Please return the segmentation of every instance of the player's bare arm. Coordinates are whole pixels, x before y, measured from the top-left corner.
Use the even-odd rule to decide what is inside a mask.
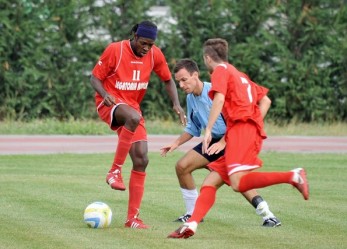
[[[115,97],[111,95],[105,90],[101,81],[97,78],[92,75],[90,79],[91,84],[95,91],[102,96],[104,100],[103,102],[106,106],[110,106],[116,104],[115,101]]]
[[[271,105],[271,99],[266,95],[261,99],[259,100],[258,105],[263,119],[264,119]]]
[[[216,92],[215,91],[213,100],[212,105],[210,112],[208,123],[205,130],[205,135],[203,141],[202,152],[206,154],[210,143],[212,139],[212,135],[211,134],[212,128],[216,121],[218,117],[222,110],[224,104],[225,98],[225,97],[222,93]]]
[[[184,111],[180,104],[178,97],[177,89],[174,81],[172,80],[174,79],[169,79],[171,80],[165,81],[166,92],[167,91],[171,100],[173,104],[173,108],[175,112],[179,115],[180,119],[182,125],[185,126],[187,121],[186,118],[185,112]]]
[[[172,144],[165,146],[160,149],[161,151],[161,156],[166,156],[167,153],[173,151],[181,145],[185,143],[190,140],[193,136],[190,134],[186,132],[185,132],[181,134]]]

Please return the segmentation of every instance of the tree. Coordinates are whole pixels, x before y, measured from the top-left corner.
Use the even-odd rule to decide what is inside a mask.
[[[273,102],[267,118],[279,123],[284,123],[292,121],[309,122],[347,121],[347,8],[344,0],[325,1],[321,0],[272,0],[254,1],[224,0],[194,1],[190,0],[144,1],[136,0],[130,1],[62,0],[58,1],[22,0],[8,1],[0,0],[0,120],[6,119],[28,120],[36,118],[54,117],[60,119],[96,117],[92,89],[89,83],[90,74],[96,61],[109,42],[128,38],[133,25],[145,19],[153,19],[159,26],[157,45],[163,50],[171,69],[178,59],[188,57],[197,61],[200,67],[202,80],[210,80],[203,64],[202,45],[208,38],[219,37],[226,39],[229,43],[229,61],[252,78],[256,82],[270,88],[269,95]],[[159,118],[170,119],[174,113],[167,106],[171,104],[162,84],[157,77],[152,77],[147,93],[142,104],[143,114],[149,118]],[[170,8],[169,17],[159,18],[148,18],[148,11],[153,4],[165,4]],[[185,94],[179,90],[181,102],[185,106]]]

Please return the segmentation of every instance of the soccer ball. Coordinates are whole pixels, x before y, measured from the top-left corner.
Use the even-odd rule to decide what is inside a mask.
[[[94,202],[89,205],[86,208],[84,212],[84,222],[91,228],[105,228],[110,226],[112,219],[112,212],[109,206],[106,204],[102,202]]]

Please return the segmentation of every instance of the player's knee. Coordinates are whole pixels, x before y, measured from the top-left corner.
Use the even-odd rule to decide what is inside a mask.
[[[182,175],[186,173],[187,165],[181,161],[178,161],[176,164],[176,174],[179,175],[177,176]]]
[[[144,166],[142,167],[147,167],[147,166],[149,162],[149,160],[147,156],[143,156],[145,157],[141,157],[140,160],[140,165]]]
[[[133,159],[133,169],[137,171],[145,171],[146,168],[149,162],[149,160],[147,156],[143,156],[141,157],[137,157]]]
[[[141,119],[141,116],[137,114],[133,114],[127,118],[126,125],[128,127],[132,130],[135,130],[139,124]]]
[[[239,185],[238,182],[233,183],[232,181],[231,186],[231,187],[235,192],[239,192],[239,187],[238,189]]]

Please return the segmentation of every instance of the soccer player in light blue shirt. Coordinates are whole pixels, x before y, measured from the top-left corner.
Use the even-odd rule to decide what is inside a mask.
[[[197,65],[193,60],[187,59],[182,59],[176,65],[174,69],[175,79],[178,83],[180,87],[187,95],[187,125],[183,133],[171,144],[161,148],[161,155],[164,156],[169,152],[173,151],[180,146],[194,137],[200,137],[202,130],[206,127],[210,111],[212,105],[212,101],[207,94],[211,87],[211,83],[203,82],[199,79],[199,70]],[[186,213],[174,221],[185,222],[190,218],[193,211],[198,194],[192,174],[194,170],[202,168],[207,168],[208,163],[216,160],[224,154],[225,143],[224,134],[226,130],[226,126],[222,115],[220,114],[217,121],[213,127],[212,132],[212,140],[206,154],[202,154],[202,143],[200,143],[186,153],[176,164],[176,173],[178,178],[186,208]],[[250,190],[241,194],[245,195],[244,196],[256,210],[256,213],[262,217],[263,221],[263,226],[270,227],[275,227],[281,225],[281,223],[270,210],[266,201],[258,194],[256,190]],[[221,177],[213,184],[218,188],[224,184]]]
[[[202,91],[200,95],[196,95],[192,93],[187,94],[186,100],[187,104],[187,125],[184,131],[196,137],[200,137],[202,129],[205,129],[208,119],[212,103],[212,100],[208,97],[208,93],[211,87],[211,83],[207,82],[203,82],[203,86]],[[213,138],[218,139],[222,138],[224,136],[226,129],[225,121],[221,114],[220,114],[212,130],[212,134]]]

